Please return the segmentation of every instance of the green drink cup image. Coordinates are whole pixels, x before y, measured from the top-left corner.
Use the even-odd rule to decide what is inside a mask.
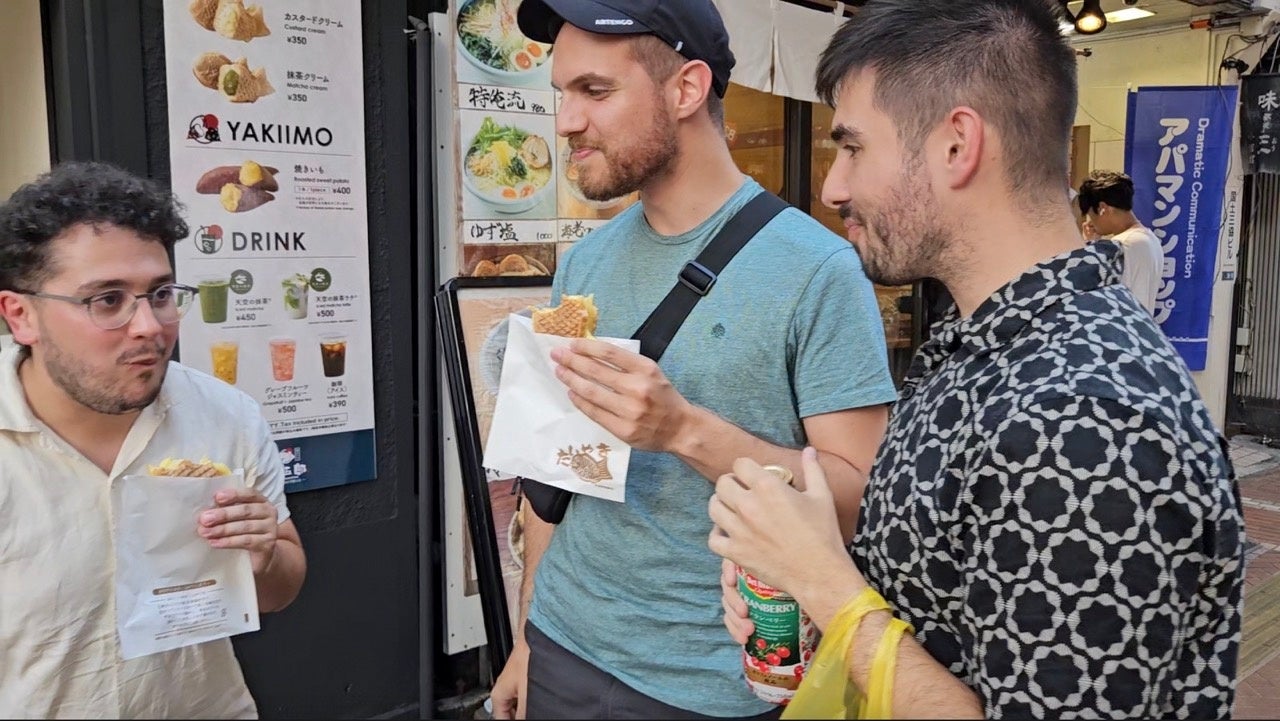
[[[198,281],[198,294],[203,322],[213,324],[224,323],[227,319],[229,280],[225,278],[203,278]]]
[[[284,307],[287,315],[293,319],[306,319],[308,312],[308,299],[309,283],[308,276],[301,274],[296,274],[282,281]]]

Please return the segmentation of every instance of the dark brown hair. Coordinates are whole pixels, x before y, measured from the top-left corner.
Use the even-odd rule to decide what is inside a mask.
[[[1058,28],[1064,17],[1058,0],[871,0],[838,30],[822,55],[816,75],[816,90],[825,103],[834,106],[842,84],[860,71],[875,70],[875,106],[895,120],[905,151],[916,154],[930,131],[956,106],[970,106],[998,131],[1002,140],[1009,185],[1014,192],[1062,187],[1068,174],[1069,137],[1077,105],[1077,71],[1075,55]]]
[[[1133,206],[1134,184],[1130,177],[1122,173],[1106,170],[1094,170],[1082,183],[1076,200],[1083,215],[1097,210],[1102,202],[1119,210],[1131,211]]]
[[[134,231],[141,237],[161,243],[168,249],[188,234],[188,227],[181,216],[181,205],[169,190],[157,183],[110,164],[94,162],[64,162],[34,181],[18,188],[0,208],[0,290],[35,291],[52,270],[48,251],[52,242],[74,226],[85,224],[93,226],[110,225]]]
[[[649,34],[635,35],[631,40],[631,51],[633,58],[643,66],[650,77],[656,83],[663,83],[670,79],[688,60],[659,37]],[[724,111],[723,100],[711,89],[707,99],[707,108],[711,118],[718,128],[724,126]]]

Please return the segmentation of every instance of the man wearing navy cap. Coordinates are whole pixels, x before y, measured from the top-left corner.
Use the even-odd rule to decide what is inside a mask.
[[[800,448],[813,445],[832,479],[834,504],[851,535],[866,475],[887,422],[886,404],[895,399],[875,294],[851,245],[796,209],[786,209],[753,235],[691,312],[658,362],[588,338],[554,354],[559,376],[579,409],[632,447],[625,504],[576,496],[558,527],[529,517],[525,537],[525,584],[516,646],[492,693],[497,718],[684,718],[777,716],[781,708],[755,698],[743,677],[741,648],[722,633],[718,561],[705,544],[711,528],[706,512],[714,481],[744,455],[799,470]],[[593,293],[599,310],[598,336],[630,337],[671,289],[679,273],[762,188],[737,169],[723,135],[723,98],[734,62],[722,20],[710,0],[526,0],[517,11],[520,28],[531,39],[553,43],[552,78],[562,95],[556,121],[586,197],[603,201],[639,191],[640,201],[578,243],[559,261],[552,296]]]

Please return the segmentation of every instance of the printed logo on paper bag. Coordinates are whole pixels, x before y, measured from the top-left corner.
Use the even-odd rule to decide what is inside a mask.
[[[566,449],[558,449],[557,464],[569,467],[581,480],[593,484],[613,479],[607,465],[607,457],[611,449],[609,445],[603,444],[593,447],[584,445],[576,449],[572,446]]]

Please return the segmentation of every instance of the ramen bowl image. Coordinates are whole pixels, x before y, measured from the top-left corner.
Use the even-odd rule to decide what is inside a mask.
[[[553,160],[547,138],[512,125],[499,125],[492,117],[486,116],[467,147],[463,164],[463,179],[465,187],[474,195],[498,212],[512,214],[525,212],[537,206],[552,188]]]
[[[457,20],[457,41],[460,53],[468,63],[487,75],[510,84],[527,85],[530,78],[545,75],[552,46],[527,39],[518,28],[516,15],[520,0],[462,0],[459,5]]]

